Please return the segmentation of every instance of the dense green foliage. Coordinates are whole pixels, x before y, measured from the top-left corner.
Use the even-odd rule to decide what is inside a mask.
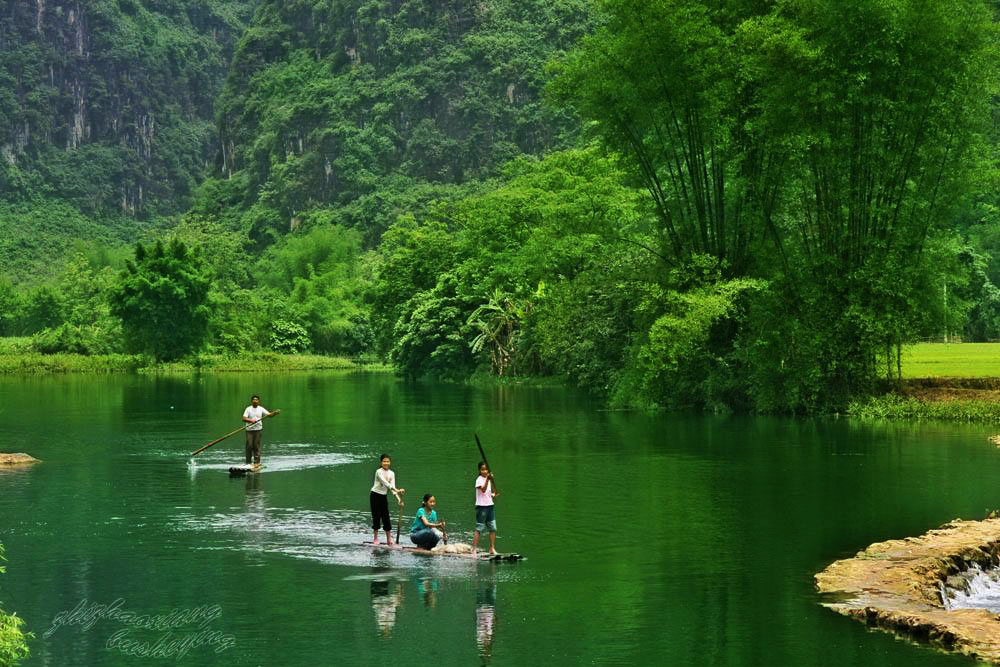
[[[984,3],[844,2],[724,3],[620,1],[600,2],[602,27],[553,67],[552,95],[593,121],[588,127],[602,146],[622,157],[612,160],[620,200],[637,197],[632,218],[614,207],[597,215],[583,206],[547,220],[546,203],[562,208],[575,199],[595,202],[604,190],[596,174],[577,169],[579,195],[566,191],[564,156],[552,155],[519,182],[515,177],[491,192],[435,209],[422,226],[402,221],[388,231],[380,250],[386,264],[376,283],[376,306],[393,328],[393,358],[407,374],[464,372],[487,359],[494,372],[558,373],[624,403],[801,412],[845,406],[850,397],[872,390],[877,375],[898,373],[892,361],[901,342],[971,323],[991,327],[993,287],[977,254],[953,238],[952,225],[961,195],[976,187],[994,82],[995,28]],[[576,254],[565,256],[551,239],[534,255],[532,237],[549,229],[552,238],[566,239]],[[576,236],[582,223],[597,219],[598,242]],[[952,284],[951,300],[943,303],[937,285]]]
[[[128,261],[118,284],[113,289],[110,296],[111,314],[120,318],[126,346],[132,351],[148,354],[158,360],[173,360],[200,350],[208,334],[209,310],[207,303],[209,280],[202,268],[203,262],[198,252],[193,252],[181,241],[175,238],[166,247],[159,242],[149,249],[138,243],[135,253],[135,262]]]
[[[25,634],[23,630],[24,620],[14,615],[8,614],[0,608],[0,665],[6,666],[15,664],[28,656],[29,652],[26,640],[31,637],[31,633]],[[0,562],[5,561],[3,545],[0,543]],[[0,574],[5,573],[5,568],[0,565]]]
[[[449,194],[456,185],[496,174],[503,163],[514,157],[568,145],[578,128],[574,117],[565,110],[540,104],[545,61],[571,46],[588,28],[586,0],[506,0],[435,2],[428,0],[327,0],[319,1],[262,1],[255,20],[240,42],[220,104],[223,150],[219,167],[223,180],[206,183],[197,211],[238,218],[254,239],[263,240],[296,227],[318,208],[334,223],[362,230],[371,244],[398,214]]]
[[[561,294],[597,271],[624,281],[615,290],[639,278],[630,262],[634,247],[620,234],[643,235],[638,193],[620,185],[621,174],[593,149],[559,152],[542,161],[522,160],[509,164],[504,183],[489,193],[438,206],[425,223],[402,217],[384,236],[373,293],[377,326],[384,336],[382,343],[405,374],[416,376],[428,373],[447,375],[470,373],[480,358],[490,358],[496,372],[546,373],[552,365],[544,356],[549,350],[531,343],[532,323],[544,327],[554,346],[564,333],[548,322],[562,315],[548,295]],[[570,353],[567,366],[594,364],[595,360]]]
[[[929,247],[956,212],[949,205],[971,188],[988,123],[997,52],[991,10],[984,2],[912,2],[908,0],[759,3],[642,2],[610,0],[601,3],[606,23],[555,69],[554,92],[590,119],[603,144],[621,152],[652,197],[662,255],[679,264],[698,254],[713,257],[721,278],[764,277],[771,284],[714,353],[705,349],[695,357],[723,354],[733,373],[746,366],[742,390],[757,409],[793,410],[842,405],[854,394],[871,389],[880,353],[926,331],[927,294],[942,271]],[[700,361],[679,371],[695,379],[702,376]],[[715,389],[701,392],[701,402],[712,402],[719,394]]]
[[[67,151],[97,180],[77,183],[55,177],[68,158],[20,147],[0,194],[0,223],[12,232],[0,245],[0,257],[26,268],[0,282],[0,335],[29,337],[32,352],[116,354],[132,348],[170,359],[197,351],[234,356],[311,353],[388,358],[407,377],[555,376],[605,396],[616,404],[771,412],[838,410],[901,375],[901,345],[924,338],[1000,339],[1000,203],[995,194],[998,137],[990,117],[996,89],[997,25],[987,0],[722,0],[479,1],[378,0],[262,1],[238,43],[216,107],[220,151],[201,175],[213,130],[204,123],[230,37],[207,45],[204,31],[223,22],[230,35],[247,3],[126,3],[118,0],[89,7],[102,29],[90,59],[135,49],[155,112],[192,123],[188,131],[164,135],[159,158],[125,159],[139,176],[107,176],[124,162],[106,151],[139,145],[107,132]],[[190,210],[178,220],[101,227],[86,212],[131,214],[138,204],[110,205],[99,195],[145,178],[145,210],[167,212],[197,187]],[[138,236],[164,250],[157,280],[139,263],[123,271],[123,242]],[[27,91],[0,80],[0,98],[24,110]],[[112,92],[125,75],[96,68],[90,74]],[[0,27],[28,31],[24,14],[12,13]],[[56,262],[68,236],[88,238]],[[166,85],[199,91],[163,97]],[[16,55],[32,53],[33,38]]]

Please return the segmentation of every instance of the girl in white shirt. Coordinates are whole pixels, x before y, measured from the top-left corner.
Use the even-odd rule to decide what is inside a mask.
[[[373,540],[374,544],[379,544],[378,532],[381,525],[385,532],[388,546],[394,544],[391,533],[391,522],[388,505],[387,494],[391,491],[399,504],[403,504],[399,494],[405,493],[405,489],[395,487],[395,477],[394,472],[390,470],[391,460],[389,455],[383,453],[380,457],[380,467],[375,472],[374,483],[370,493],[370,503],[374,535]]]

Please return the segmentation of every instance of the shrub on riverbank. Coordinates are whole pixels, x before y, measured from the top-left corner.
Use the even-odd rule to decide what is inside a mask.
[[[936,419],[954,421],[979,422],[1000,422],[1000,402],[981,398],[957,398],[942,400],[924,400],[911,396],[896,394],[888,394],[850,403],[848,413],[853,416],[869,418],[898,419]]]
[[[9,353],[6,347],[0,344],[0,374],[100,373],[119,373],[138,372],[145,373],[206,371],[211,372],[276,372],[318,370],[350,370],[354,369],[383,370],[388,368],[382,364],[344,358],[319,355],[284,355],[273,353],[238,355],[202,355],[171,363],[157,363],[141,355],[112,354],[108,355],[52,354],[42,354],[34,352]]]
[[[114,354],[110,355],[86,355],[69,353],[45,354],[31,352],[15,354],[0,354],[0,374],[37,374],[60,373],[109,373],[134,372],[140,369],[144,363],[143,358],[137,355]]]
[[[9,614],[0,609],[0,665],[13,665],[27,657],[29,653],[27,641],[33,634],[25,633],[22,629],[25,621],[15,615]],[[5,560],[3,547],[0,543],[0,563]],[[4,573],[5,568],[0,565],[0,574]]]
[[[274,353],[229,356],[223,355],[202,355],[192,360],[147,366],[141,370],[151,372],[163,372],[201,370],[221,372],[323,370],[345,370],[362,368],[361,364],[346,358],[304,354],[294,355],[286,355]]]

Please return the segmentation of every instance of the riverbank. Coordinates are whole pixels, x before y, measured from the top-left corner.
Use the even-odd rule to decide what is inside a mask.
[[[1000,377],[982,377],[978,378],[928,378],[904,380],[899,387],[880,395],[853,402],[848,409],[849,415],[868,418],[919,420],[917,419],[936,419],[954,421],[1000,423]]]
[[[971,573],[994,568],[1000,561],[1000,519],[989,518],[982,521],[952,521],[919,537],[894,540],[873,544],[852,558],[836,561],[815,576],[816,588],[828,598],[822,604],[832,610],[878,628],[976,658],[1000,664],[1000,616],[986,609],[954,608],[952,601],[957,591],[968,590]]]
[[[0,374],[119,373],[176,373],[199,372],[276,372],[330,370],[351,370],[382,371],[391,370],[389,366],[374,362],[370,363],[346,358],[317,355],[285,355],[274,353],[264,353],[237,355],[203,355],[175,362],[159,363],[140,355],[113,354],[109,355],[43,354],[32,352],[24,352],[15,354],[0,354]]]
[[[918,420],[929,419],[969,422],[1000,423],[1000,343],[919,343],[904,347],[901,369],[902,378],[899,383],[887,387],[878,395],[854,401],[848,408],[849,415],[867,418]]]

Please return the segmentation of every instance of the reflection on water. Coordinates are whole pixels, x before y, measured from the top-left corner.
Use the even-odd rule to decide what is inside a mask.
[[[263,495],[260,493],[261,489],[261,474],[248,474],[245,478],[245,490],[247,494],[247,504],[248,508],[252,507],[256,510],[262,510],[265,508]]]
[[[404,602],[404,583],[396,580],[372,580],[370,585],[371,603],[379,633],[384,638],[389,638],[396,623],[397,612]]]
[[[480,656],[485,664],[492,658],[492,650],[496,629],[496,579],[486,582],[481,582],[477,590],[475,615],[476,619],[476,641]]]
[[[217,603],[239,644],[222,655],[188,653],[185,666],[370,664],[374,638],[385,656],[405,656],[430,627],[435,641],[424,661],[442,667],[475,664],[562,666],[585,664],[933,666],[958,664],[952,658],[867,631],[817,605],[812,573],[872,542],[921,533],[956,516],[977,517],[996,503],[1000,451],[987,443],[992,427],[926,423],[903,425],[827,419],[720,418],[602,411],[590,399],[562,389],[500,388],[401,382],[389,374],[283,374],[207,375],[196,378],[98,377],[0,378],[5,414],[4,449],[28,452],[44,462],[23,470],[0,471],[0,537],[10,558],[0,584],[4,608],[18,613],[36,635],[27,666],[85,667],[109,663],[106,634],[97,631],[41,637],[53,617],[83,600],[110,601],[120,597],[148,613]],[[523,552],[529,559],[518,566],[368,549],[371,460],[387,450],[414,496],[432,490],[448,509],[449,542],[470,542],[475,527],[469,476],[479,458],[472,433],[479,432],[504,483],[502,550]],[[252,391],[275,397],[286,408],[265,437],[263,474],[231,479],[227,468],[243,462],[243,445],[235,437],[188,461],[191,453],[214,435],[232,430],[231,419]],[[616,512],[639,511],[642,522],[600,522],[580,509],[584,491],[590,499],[610,498]]]
[[[261,488],[261,474],[248,474],[244,482],[245,492],[245,525],[251,526],[264,524],[267,520],[267,495]],[[258,530],[252,530],[247,533],[246,549],[261,555],[267,550],[263,532]],[[257,559],[256,564],[263,565],[263,561]]]
[[[418,585],[422,597],[423,603],[426,608],[432,608],[436,606],[436,595],[439,588],[439,583],[435,578],[425,577],[419,580]]]

